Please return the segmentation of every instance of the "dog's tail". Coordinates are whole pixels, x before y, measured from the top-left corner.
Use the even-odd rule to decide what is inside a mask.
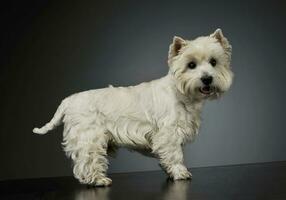
[[[52,130],[58,126],[61,125],[63,117],[64,117],[64,112],[66,107],[66,103],[64,99],[60,105],[57,110],[50,122],[49,122],[42,127],[40,128],[35,128],[33,129],[33,133],[40,134],[45,134],[51,130]]]

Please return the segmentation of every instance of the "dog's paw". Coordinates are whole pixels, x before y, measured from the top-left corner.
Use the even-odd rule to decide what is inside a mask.
[[[102,177],[104,178],[97,179],[95,185],[96,186],[110,186],[112,184],[112,180],[111,179],[107,177]]]
[[[185,166],[181,165],[176,165],[172,167],[172,171],[170,175],[173,180],[180,180],[191,179],[192,177],[192,175]]]
[[[172,180],[182,180],[191,179],[192,177],[192,176],[191,172],[187,171],[182,171],[176,174],[174,174],[172,178],[174,179]]]
[[[176,180],[180,180],[191,179],[192,177],[191,171],[190,173],[187,168],[186,167],[186,166],[179,164],[178,165],[174,165],[169,169],[171,169],[169,173],[171,179]]]

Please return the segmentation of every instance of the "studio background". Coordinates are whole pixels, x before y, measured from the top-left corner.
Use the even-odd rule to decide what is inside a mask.
[[[127,86],[162,77],[168,72],[167,53],[174,34],[188,39],[212,33],[216,28],[220,27],[233,46],[232,68],[235,74],[234,84],[229,92],[219,101],[208,102],[203,110],[203,120],[199,135],[195,142],[185,147],[185,160],[188,167],[200,167],[276,161],[286,160],[285,107],[286,98],[284,84],[286,70],[285,63],[286,7],[283,1],[131,1],[67,1],[43,0],[12,1],[1,7],[1,74],[1,88],[0,165],[0,180],[9,179],[72,175],[71,161],[66,158],[61,146],[62,138],[62,127],[43,136],[32,134],[33,127],[43,125],[50,120],[62,99],[71,94],[85,90],[105,87],[109,84],[116,86]],[[120,150],[116,159],[111,159],[109,172],[123,172],[153,170],[159,169],[157,160],[124,150]]]

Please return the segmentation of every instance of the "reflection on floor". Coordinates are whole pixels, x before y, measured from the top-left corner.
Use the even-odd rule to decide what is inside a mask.
[[[51,199],[70,200],[126,200],[130,199],[135,200],[139,200],[143,199],[150,200],[154,199],[171,200],[185,200],[189,199],[196,200],[202,200],[209,199],[214,200],[257,199],[261,200],[266,199],[286,199],[286,162],[275,162],[273,163],[229,166],[223,167],[196,168],[192,170],[193,176],[193,180],[189,181],[178,181],[174,182],[167,179],[165,174],[159,171],[131,173],[113,174],[109,176],[113,179],[113,186],[105,188],[96,188],[78,184],[76,180],[71,177],[48,178],[21,180],[4,181],[0,182],[0,200],[44,199],[47,200]]]
[[[152,194],[151,196],[145,198],[151,199],[155,199],[174,200],[186,200],[187,198],[187,191],[189,187],[190,181],[181,181],[175,182],[167,181],[165,185],[163,186],[162,195],[154,195],[152,198]],[[104,200],[109,200],[110,198],[110,193],[112,189],[112,188],[108,187],[106,188],[88,189],[84,189],[80,190],[75,193],[75,200],[89,200],[93,199],[93,200],[97,199]],[[128,196],[128,190],[126,191],[122,191],[126,196],[121,198],[124,199],[129,199]],[[138,197],[130,198],[133,199],[145,199],[139,196],[141,195],[138,192]],[[118,199],[115,195],[113,199]]]

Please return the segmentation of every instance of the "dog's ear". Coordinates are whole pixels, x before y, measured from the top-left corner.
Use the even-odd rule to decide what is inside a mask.
[[[185,40],[180,37],[176,36],[174,36],[173,41],[169,48],[169,52],[168,57],[169,60],[174,57],[177,56],[182,47],[186,45],[188,43]]]
[[[232,52],[232,47],[226,37],[224,37],[224,36],[221,29],[218,28],[215,32],[210,35],[210,37],[212,37],[216,39],[217,39],[217,41],[221,44],[225,51],[230,57]]]

